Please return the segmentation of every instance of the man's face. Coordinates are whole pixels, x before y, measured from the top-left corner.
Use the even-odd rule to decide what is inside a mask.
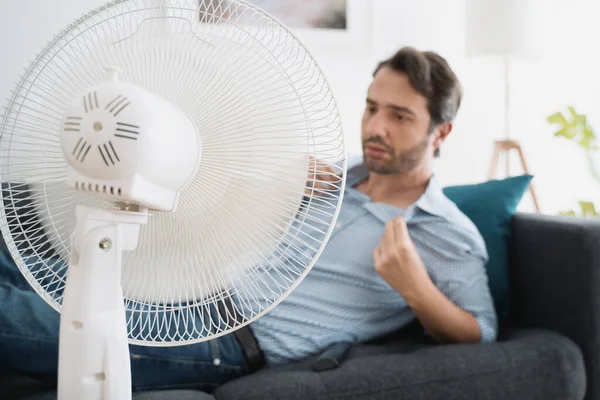
[[[378,71],[368,91],[365,109],[362,120],[362,144],[365,164],[371,172],[382,174],[391,174],[407,172],[419,166],[429,157],[433,157],[433,140],[435,135],[429,133],[430,117],[427,107],[427,99],[412,88],[406,75],[385,67]]]

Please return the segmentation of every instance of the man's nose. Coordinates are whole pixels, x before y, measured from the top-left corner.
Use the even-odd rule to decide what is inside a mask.
[[[370,119],[367,124],[366,128],[366,132],[368,137],[385,137],[387,130],[385,122],[383,118],[379,115],[375,113]]]

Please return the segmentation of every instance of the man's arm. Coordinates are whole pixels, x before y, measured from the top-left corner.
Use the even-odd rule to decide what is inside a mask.
[[[473,257],[448,263],[444,270],[448,276],[437,287],[430,277],[408,233],[405,221],[400,217],[386,224],[385,233],[378,248],[374,252],[375,269],[406,301],[431,336],[442,343],[463,343],[495,340],[496,335],[496,319],[482,259]]]
[[[441,343],[472,343],[481,341],[481,330],[479,324],[473,315],[457,306],[447,297],[429,280],[424,282],[414,295],[403,296],[415,314],[430,335],[436,340]]]

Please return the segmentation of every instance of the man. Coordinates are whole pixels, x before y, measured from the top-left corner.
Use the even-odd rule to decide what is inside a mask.
[[[270,364],[282,364],[317,353],[338,341],[362,342],[393,331],[418,318],[431,336],[442,343],[492,341],[496,338],[497,323],[484,266],[487,260],[485,245],[474,225],[444,195],[432,172],[433,161],[452,129],[452,123],[461,102],[461,87],[455,75],[442,57],[432,52],[423,53],[410,48],[404,48],[376,68],[373,81],[368,90],[362,122],[362,137],[364,164],[350,170],[347,177],[347,188],[337,226],[319,260],[304,280],[288,298],[268,314],[254,323],[252,328]]]
[[[445,60],[437,54],[404,48],[378,65],[368,90],[362,124],[363,164],[348,171],[345,196],[338,222],[324,251],[313,269],[289,297],[247,329],[201,344],[173,348],[131,347],[133,386],[139,389],[191,386],[209,388],[253,371],[263,355],[269,365],[285,364],[319,353],[337,343],[359,343],[395,331],[418,319],[431,337],[442,343],[486,342],[496,340],[497,321],[484,267],[487,259],[484,241],[474,226],[443,193],[432,172],[433,161],[450,132],[461,101],[461,86]],[[58,336],[58,317],[37,295],[26,288],[18,271],[4,262],[0,287],[0,368],[40,374],[56,374]]]

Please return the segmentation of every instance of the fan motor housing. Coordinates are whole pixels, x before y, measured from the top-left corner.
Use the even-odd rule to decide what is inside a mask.
[[[62,122],[61,145],[68,164],[68,186],[115,201],[136,204],[160,211],[175,211],[179,193],[193,180],[199,166],[201,153],[201,138],[193,122],[181,109],[159,96],[139,86],[124,81],[108,81],[91,87],[79,95],[65,113]]]

